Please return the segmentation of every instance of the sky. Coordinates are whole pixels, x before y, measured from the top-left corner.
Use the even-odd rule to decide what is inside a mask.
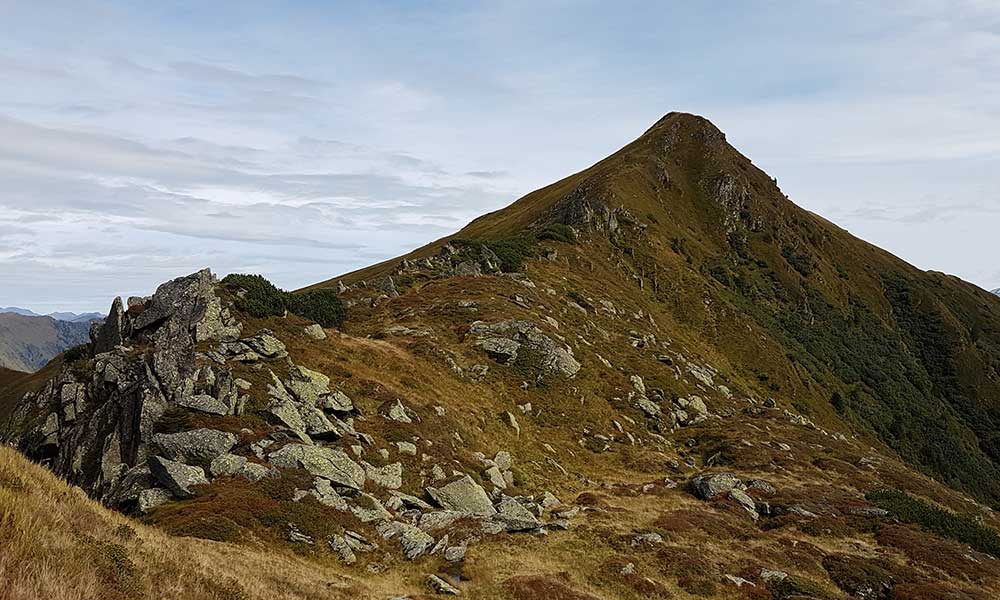
[[[922,268],[952,273],[991,290],[1000,284],[1000,2],[989,0],[658,2],[516,1],[478,2],[120,2],[0,0],[0,306],[19,305],[40,312],[106,310],[115,295],[147,295],[161,282],[209,266],[218,274],[255,271],[290,290],[392,257],[449,233],[535,189],[586,167],[634,139],[665,113],[676,110],[704,115],[725,132],[729,141],[773,177],[793,201]]]

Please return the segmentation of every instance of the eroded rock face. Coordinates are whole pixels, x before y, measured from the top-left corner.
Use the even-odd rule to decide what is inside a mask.
[[[155,453],[165,453],[163,459],[209,460],[229,450],[236,436],[187,432],[193,438],[183,443],[164,437],[154,450],[153,440],[157,424],[170,407],[194,403],[210,412],[231,414],[236,400],[231,378],[212,376],[210,385],[199,363],[195,345],[200,342],[236,340],[242,325],[225,309],[215,291],[216,279],[206,270],[162,284],[150,299],[132,301],[126,312],[120,299],[116,299],[104,324],[92,331],[91,359],[67,366],[42,389],[23,398],[6,427],[5,440],[14,443],[28,456],[48,463],[54,472],[86,490],[92,496],[113,505],[137,503],[141,489],[156,487],[146,470],[147,462]],[[145,494],[147,504],[163,495]],[[162,484],[176,494],[178,489]]]

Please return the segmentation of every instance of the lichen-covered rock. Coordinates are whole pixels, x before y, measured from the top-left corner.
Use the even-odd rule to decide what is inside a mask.
[[[122,345],[127,337],[129,325],[126,318],[121,298],[115,297],[108,315],[103,323],[94,325],[91,330],[91,338],[94,354],[102,354]]]
[[[469,332],[474,338],[474,344],[496,360],[504,364],[517,363],[536,369],[541,372],[571,378],[580,370],[580,364],[573,356],[569,349],[556,343],[531,321],[510,319],[493,323],[477,321],[470,327]]]
[[[317,324],[312,324],[305,327],[303,331],[304,335],[312,339],[317,340],[322,340],[327,338],[327,334],[321,325]]]
[[[350,510],[350,507],[345,499],[334,490],[329,480],[318,477],[314,479],[313,488],[302,493],[296,500],[307,495],[313,496],[317,501],[326,506],[346,512]]]
[[[397,462],[380,467],[376,467],[364,462],[362,464],[368,480],[383,488],[392,489],[399,489],[402,485],[403,464]]]
[[[395,401],[389,404],[387,408],[383,411],[383,416],[389,420],[404,423],[412,423],[413,421],[411,414],[413,412],[406,408],[398,398]]]
[[[297,365],[289,369],[289,377],[285,384],[286,388],[300,401],[309,405],[315,406],[321,397],[329,393],[330,378],[320,373]]]
[[[209,483],[202,468],[185,464],[154,455],[149,457],[149,468],[154,477],[177,498],[185,499],[193,497],[194,493],[191,488],[196,485],[201,485]]]
[[[413,560],[426,552],[434,543],[433,537],[416,527],[407,525],[400,534],[400,544],[407,559]]]
[[[347,541],[345,536],[341,535],[334,535],[329,539],[328,543],[331,549],[335,552],[342,563],[349,565],[354,564],[357,559],[353,550]]]
[[[437,575],[429,575],[427,579],[428,584],[435,593],[445,595],[460,595],[460,590],[447,582]]]
[[[206,394],[195,394],[190,396],[183,396],[177,399],[176,403],[180,406],[193,410],[210,414],[221,415],[227,415],[230,411],[230,407],[226,403]]]
[[[242,472],[248,461],[245,457],[227,453],[218,456],[211,461],[209,468],[210,473],[215,477],[226,476],[235,476]]]
[[[156,487],[145,489],[140,492],[137,499],[137,505],[139,512],[144,514],[156,507],[170,501],[173,497],[170,491],[164,488]]]
[[[269,462],[278,467],[287,468],[301,468],[315,476],[329,480],[334,484],[359,490],[363,488],[365,481],[365,473],[363,468],[351,459],[342,450],[330,448],[300,444],[287,444],[280,449],[272,453],[268,457]]]
[[[350,511],[356,518],[362,522],[367,523],[375,521],[383,522],[391,520],[392,516],[375,496],[363,492],[352,498],[353,502],[350,506]]]
[[[170,434],[155,434],[152,439],[152,447],[160,455],[169,459],[187,463],[199,463],[208,464],[218,457],[229,452],[237,444],[237,438],[234,434],[206,428],[201,428]]]
[[[503,523],[507,531],[511,532],[532,530],[542,526],[537,517],[515,499],[508,496],[504,496],[498,505],[496,519]]]
[[[729,492],[734,489],[741,489],[744,487],[742,481],[733,473],[722,472],[720,473],[702,474],[697,476],[691,480],[691,488],[695,495],[703,500],[707,500]]]
[[[320,399],[319,404],[320,408],[336,412],[350,412],[354,410],[354,405],[350,397],[338,390],[334,390],[328,395]]]
[[[285,345],[270,331],[264,330],[252,337],[243,339],[242,342],[258,355],[271,359],[287,357],[287,351]]]
[[[448,510],[476,515],[494,515],[496,511],[484,489],[473,480],[471,476],[467,475],[460,479],[440,487],[428,487],[427,492],[439,506]]]

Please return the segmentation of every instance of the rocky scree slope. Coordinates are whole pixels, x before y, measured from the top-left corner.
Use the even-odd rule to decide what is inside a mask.
[[[706,120],[673,112],[620,152],[414,253],[320,285],[337,288],[350,313],[343,331],[326,330],[292,315],[262,319],[238,312],[232,302],[242,291],[218,285],[207,271],[164,284],[152,297],[116,303],[86,352],[63,357],[0,397],[15,408],[4,437],[94,497],[174,534],[300,553],[376,597],[463,593],[479,598],[732,598],[990,598],[998,593],[993,437],[998,310],[996,299],[959,280],[918,270],[796,207]]]

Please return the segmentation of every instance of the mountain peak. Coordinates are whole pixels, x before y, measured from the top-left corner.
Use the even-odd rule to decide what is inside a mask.
[[[685,112],[671,111],[663,116],[644,132],[643,137],[667,130],[683,130],[687,132],[699,132],[706,134],[710,137],[720,136],[725,140],[725,135],[708,119],[702,116]]]

